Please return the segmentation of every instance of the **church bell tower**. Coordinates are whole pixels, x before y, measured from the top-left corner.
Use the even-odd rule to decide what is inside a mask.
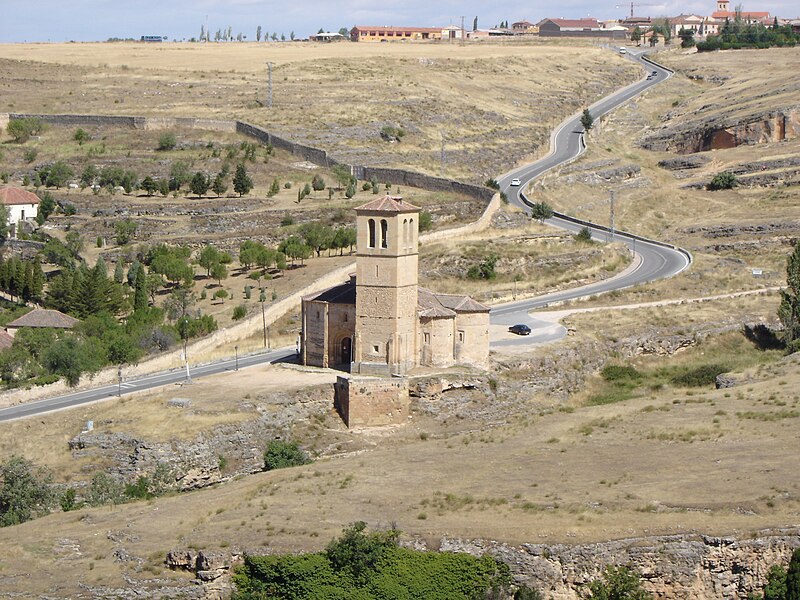
[[[351,373],[370,375],[402,375],[418,364],[417,333],[418,241],[419,208],[406,202],[401,198],[388,195],[356,208],[357,222],[356,315]]]

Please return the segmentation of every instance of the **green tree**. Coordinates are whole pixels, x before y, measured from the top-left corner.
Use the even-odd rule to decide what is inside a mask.
[[[198,258],[198,264],[207,271],[207,277],[210,278],[212,269],[215,264],[219,264],[221,259],[221,253],[214,245],[207,245],[202,249]]]
[[[269,196],[267,197],[272,197],[278,194],[280,190],[280,186],[279,182],[277,178],[274,178],[267,195]]]
[[[632,30],[631,35],[631,41],[635,43],[638,47],[640,44],[642,34],[641,30],[638,25]]]
[[[583,110],[580,121],[585,130],[589,130],[593,127],[594,119],[590,112],[588,108]]]
[[[786,578],[786,600],[800,600],[800,549],[795,549],[791,557],[787,571]]]
[[[125,489],[123,484],[104,472],[99,472],[94,475],[89,491],[86,496],[87,503],[93,506],[102,506],[108,504],[115,505],[125,501]]]
[[[87,141],[91,141],[91,137],[83,128],[78,128],[75,133],[73,137],[74,141],[78,142],[79,145],[83,145]]]
[[[353,198],[356,194],[356,183],[353,178],[347,185],[345,192],[345,196],[349,199]]]
[[[182,186],[188,183],[192,177],[189,164],[184,161],[180,160],[173,163],[170,168],[169,189],[172,191],[180,190]]]
[[[773,565],[770,569],[767,576],[767,582],[763,589],[763,600],[786,600],[787,595],[786,578],[787,574],[786,569],[779,565]]]
[[[601,579],[590,582],[589,588],[591,600],[652,600],[653,596],[643,589],[639,575],[626,566],[607,566],[604,571]]]
[[[40,201],[37,213],[36,220],[39,225],[43,224],[51,214],[55,211],[56,203],[53,197],[50,193],[45,191],[44,193],[39,194],[40,198]]]
[[[115,222],[114,226],[116,242],[119,246],[123,246],[129,243],[135,236],[138,229],[138,223],[129,217]]]
[[[148,175],[142,181],[140,186],[142,190],[146,192],[147,196],[152,196],[158,189],[158,182]]]
[[[233,180],[233,187],[235,192],[241,196],[250,192],[253,187],[253,180],[248,176],[246,168],[244,164],[238,164],[235,173]]]
[[[148,307],[148,280],[144,265],[138,264],[135,276],[134,291],[134,297],[133,308],[135,313],[145,311]]]
[[[681,39],[681,48],[687,48],[694,47],[696,44],[694,37],[694,31],[690,29],[682,28],[679,30],[678,35]]]
[[[50,167],[45,184],[49,187],[61,188],[65,186],[70,178],[74,177],[74,172],[72,168],[62,161],[58,161]]]
[[[29,140],[32,136],[40,134],[43,130],[44,126],[41,120],[37,118],[24,118],[22,119],[14,119],[10,120],[7,126],[7,132],[13,139],[17,143],[23,143]]]
[[[117,259],[115,265],[114,274],[113,278],[115,283],[119,284],[123,284],[125,274],[124,267],[124,261],[121,257]]]
[[[258,25],[256,31],[256,38],[257,42],[260,42],[261,40],[262,29],[261,25]]]
[[[592,241],[592,236],[591,231],[588,227],[584,227],[574,236],[576,241],[584,243],[588,243]]]
[[[245,304],[241,304],[234,307],[232,318],[235,321],[243,319],[247,314],[247,308]]]
[[[325,189],[325,182],[323,178],[316,173],[312,179],[312,188],[316,191],[321,191]]]
[[[311,461],[303,450],[299,447],[297,443],[279,440],[270,440],[264,453],[264,470],[268,471],[278,469],[309,464]]]
[[[219,197],[227,191],[228,187],[225,182],[225,178],[222,173],[218,173],[215,177],[211,186],[212,191]]]
[[[548,203],[544,201],[540,203],[534,203],[531,209],[531,217],[541,222],[551,218],[555,215],[552,207]]]
[[[431,229],[433,225],[433,221],[431,213],[427,211],[422,211],[419,216],[418,227],[419,232],[423,232],[427,231]]]
[[[211,186],[211,178],[203,172],[197,171],[190,182],[190,189],[192,193],[196,194],[198,198],[203,196],[208,191]]]
[[[316,253],[319,257],[322,251],[330,247],[334,238],[334,231],[330,226],[323,224],[317,221],[304,224],[300,229],[300,233],[303,237],[306,244],[312,248]]]
[[[220,286],[222,280],[228,277],[228,271],[225,265],[219,262],[213,264],[210,270],[210,277],[217,281]]]
[[[380,531],[376,532],[365,533],[366,523],[360,520],[344,530],[341,537],[330,542],[326,548],[325,553],[335,572],[343,572],[348,574],[357,585],[363,585],[370,574],[376,570],[384,557],[388,549],[396,547],[399,537],[399,531],[392,529],[385,532]]]
[[[96,166],[91,164],[87,164],[80,176],[80,185],[84,188],[93,186],[100,173]]]
[[[0,526],[4,527],[18,524],[49,513],[55,502],[55,496],[51,483],[51,477],[45,472],[36,469],[32,463],[23,457],[12,455],[0,465]]]

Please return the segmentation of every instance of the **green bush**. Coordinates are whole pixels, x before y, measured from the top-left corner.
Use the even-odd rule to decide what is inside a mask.
[[[637,381],[642,378],[642,374],[633,367],[625,365],[608,365],[601,370],[601,375],[606,381],[613,382],[623,381],[621,382]]]
[[[575,241],[583,243],[588,243],[592,241],[592,237],[591,230],[587,227],[583,227],[579,232],[575,234]]]
[[[279,440],[270,441],[264,453],[264,470],[268,471],[278,469],[309,464],[311,461],[303,450],[299,447],[297,443]]]
[[[729,366],[722,364],[708,364],[688,369],[671,377],[670,382],[674,385],[685,387],[702,387],[714,384],[717,376],[730,370]]]
[[[39,118],[24,118],[22,119],[14,119],[9,122],[7,126],[7,133],[18,143],[23,143],[29,140],[31,136],[39,135],[44,129],[44,124]]]
[[[243,319],[247,314],[247,308],[244,304],[240,304],[234,308],[232,317],[235,321]],[[249,289],[247,295],[249,298]]]
[[[172,150],[177,146],[177,142],[175,134],[171,132],[165,132],[160,135],[158,140],[157,151],[168,151]]]
[[[332,541],[324,552],[300,555],[245,556],[244,564],[236,569],[233,578],[236,589],[232,599],[270,598],[277,600],[296,600],[313,598],[366,600],[380,598],[423,598],[433,600],[465,600],[508,597],[513,586],[507,565],[489,556],[477,557],[461,553],[419,552],[397,546],[399,531],[365,532],[366,523],[358,522],[345,529],[341,537]],[[517,597],[527,600],[538,600],[539,596],[524,593]]]
[[[639,574],[625,566],[609,566],[604,569],[602,579],[589,582],[590,600],[652,600],[653,596],[643,589]]]
[[[707,189],[711,191],[732,189],[738,185],[736,177],[733,173],[725,171],[718,173],[716,173],[707,186]]]

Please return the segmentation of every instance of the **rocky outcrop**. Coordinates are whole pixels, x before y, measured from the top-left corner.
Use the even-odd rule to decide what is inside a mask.
[[[439,550],[480,555],[488,553],[508,563],[515,580],[541,591],[544,596],[556,600],[576,600],[589,582],[599,577],[606,565],[628,565],[642,575],[645,588],[660,600],[744,600],[751,592],[761,589],[771,565],[787,564],[793,550],[800,547],[799,530],[766,531],[756,538],[743,540],[733,538],[696,535],[652,537],[620,540],[587,545],[564,545],[524,544],[517,546],[482,540],[441,539]]]
[[[710,157],[703,155],[693,155],[661,160],[656,164],[661,168],[672,171],[690,170],[700,168],[706,165],[710,162]]]
[[[666,124],[656,131],[646,136],[639,144],[647,150],[674,152],[680,154],[686,154],[710,150],[795,139],[800,136],[800,107],[793,106],[769,112],[753,114],[748,117],[738,117],[718,116],[698,121],[694,120],[673,125]]]

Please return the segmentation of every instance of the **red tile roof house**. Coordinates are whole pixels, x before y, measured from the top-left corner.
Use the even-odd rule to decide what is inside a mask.
[[[12,338],[18,330],[24,327],[66,329],[71,329],[80,322],[79,320],[56,310],[37,308],[7,324],[5,329]]]
[[[37,195],[24,189],[10,186],[0,187],[0,204],[5,205],[8,211],[8,223],[11,227],[10,236],[16,238],[20,223],[34,220],[38,213],[39,199]]]

